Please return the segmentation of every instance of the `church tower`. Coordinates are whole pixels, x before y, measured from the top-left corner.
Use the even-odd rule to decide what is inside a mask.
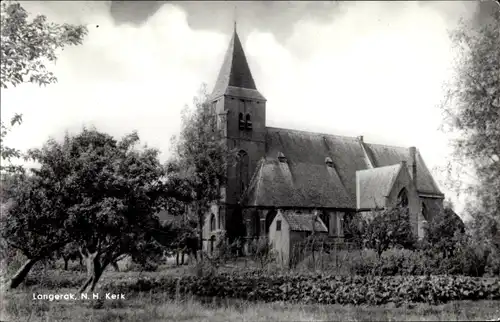
[[[241,220],[234,213],[238,206],[239,199],[247,187],[259,161],[265,154],[266,118],[266,99],[257,89],[235,26],[226,54],[212,93],[209,98],[218,115],[218,124],[223,133],[225,141],[229,149],[237,149],[239,154],[237,165],[229,165],[227,174],[228,180],[223,193],[223,202],[219,209],[220,227],[226,230],[229,236],[239,235],[237,226]]]

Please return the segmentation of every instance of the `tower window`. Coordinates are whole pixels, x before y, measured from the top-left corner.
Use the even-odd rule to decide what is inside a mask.
[[[246,127],[249,131],[250,130],[252,129],[252,125],[251,118],[250,114],[247,114],[246,117]]]
[[[277,220],[276,223],[276,231],[281,231],[281,220]]]
[[[239,113],[239,129],[244,129],[245,127],[245,122],[243,117],[243,113]]]

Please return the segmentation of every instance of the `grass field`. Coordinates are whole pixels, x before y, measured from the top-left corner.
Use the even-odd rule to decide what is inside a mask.
[[[62,301],[33,300],[33,293],[43,293],[50,294],[75,292],[75,289],[42,290],[35,288],[25,288],[5,294],[2,309],[2,321],[164,321],[351,321],[433,321],[486,320],[500,317],[500,303],[496,301],[482,301],[474,302],[468,301],[454,302],[437,306],[423,304],[395,307],[390,305],[380,306],[307,305],[276,303],[253,303],[232,300],[204,301],[192,299],[181,301],[168,299],[161,294],[143,293],[125,294],[126,300],[90,300]],[[100,294],[102,299],[105,294]]]

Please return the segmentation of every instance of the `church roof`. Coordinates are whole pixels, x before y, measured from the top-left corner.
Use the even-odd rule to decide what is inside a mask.
[[[239,37],[235,29],[226,52],[223,63],[216,81],[213,91],[211,95],[211,99],[214,99],[223,95],[242,96],[252,99],[265,100],[265,99],[257,89],[252,75]]]
[[[402,164],[396,164],[394,165],[381,167],[357,171],[356,174],[357,195],[358,193],[357,208],[360,209],[373,209],[385,207],[385,199],[389,194],[395,180],[402,168]]]
[[[266,135],[266,155],[260,161],[248,188],[242,198],[242,204],[249,206],[300,207],[345,208],[356,209],[356,171],[370,169],[372,163],[375,168],[399,164],[402,160],[410,163],[410,153],[409,148],[362,143],[357,138],[268,127]],[[437,195],[442,195],[420,155],[417,150],[417,190],[421,193],[427,193]],[[282,163],[278,159],[279,152],[287,159]],[[332,160],[330,165],[326,164],[327,156]]]
[[[366,151],[371,154],[375,162],[374,167],[378,167],[390,165],[398,163],[405,160],[409,166],[412,162],[411,157],[407,147],[390,146],[377,144],[368,144],[364,144]],[[419,193],[439,195],[443,195],[438,187],[418,150],[416,151],[417,173],[417,189]],[[412,171],[410,171],[410,175],[413,176]]]
[[[282,215],[289,225],[291,231],[306,231],[313,232],[313,227],[312,223],[315,215],[310,213],[283,212]],[[316,217],[314,224],[314,230],[317,232],[328,232],[327,228],[323,222],[320,217]]]

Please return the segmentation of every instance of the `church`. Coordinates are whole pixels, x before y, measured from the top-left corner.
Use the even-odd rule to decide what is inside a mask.
[[[231,239],[239,237],[248,240],[269,236],[269,227],[278,213],[295,218],[308,218],[311,213],[317,214],[326,228],[328,236],[342,240],[344,236],[343,224],[345,219],[357,212],[363,212],[386,208],[401,204],[409,208],[413,232],[416,236],[423,237],[422,225],[434,214],[438,214],[443,208],[444,195],[437,185],[417,148],[381,145],[365,142],[363,136],[349,137],[266,126],[267,101],[257,88],[235,27],[209,102],[217,113],[218,124],[228,147],[239,151],[238,163],[227,167],[227,185],[221,190],[221,200],[207,215],[203,229],[204,250],[211,251],[218,236],[223,232]]]

